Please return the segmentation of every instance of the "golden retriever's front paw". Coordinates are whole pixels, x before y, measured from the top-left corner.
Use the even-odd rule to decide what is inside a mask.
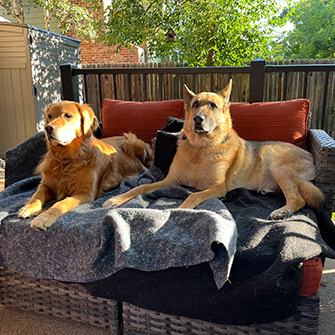
[[[32,216],[33,215],[40,213],[42,209],[41,206],[34,204],[27,204],[19,210],[18,217],[21,218],[28,218]]]
[[[45,230],[49,227],[58,219],[59,215],[51,210],[52,211],[49,210],[45,212],[36,217],[31,223],[30,226],[36,230],[41,230],[41,229]]]
[[[113,197],[107,200],[103,203],[102,207],[116,207],[121,205],[125,203],[125,202],[122,198],[122,196],[116,196],[114,197]]]

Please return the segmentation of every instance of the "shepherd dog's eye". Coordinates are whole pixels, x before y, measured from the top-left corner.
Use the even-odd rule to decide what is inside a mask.
[[[217,106],[214,102],[210,102],[210,107],[213,109],[217,108]]]
[[[65,116],[65,118],[69,119],[73,116],[72,115],[67,113],[63,116]]]
[[[197,108],[199,105],[199,101],[197,100],[193,103],[192,107],[195,108]]]

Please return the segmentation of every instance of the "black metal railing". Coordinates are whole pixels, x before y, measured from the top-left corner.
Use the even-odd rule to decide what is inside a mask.
[[[256,59],[250,63],[250,66],[224,67],[165,67],[143,68],[79,68],[70,64],[65,64],[61,65],[61,70],[63,98],[67,100],[79,101],[80,92],[79,89],[79,76],[83,77],[85,97],[86,102],[90,102],[88,82],[87,77],[95,74],[98,78],[98,87],[99,105],[104,98],[103,81],[103,76],[108,75],[112,75],[113,79],[113,98],[119,99],[120,85],[117,80],[118,76],[123,76],[127,78],[123,83],[122,89],[127,91],[128,100],[133,100],[133,91],[134,89],[133,76],[138,75],[142,76],[143,101],[148,101],[148,76],[153,75],[159,76],[161,85],[159,85],[160,95],[160,100],[164,100],[164,76],[175,75],[176,91],[181,92],[179,85],[183,81],[178,80],[179,76],[188,75],[193,77],[191,89],[198,92],[196,76],[203,74],[210,76],[210,89],[215,92],[215,77],[219,74],[223,74],[231,76],[238,74],[245,74],[249,75],[249,94],[248,101],[251,103],[264,101],[264,87],[266,74],[281,73],[281,78],[282,92],[281,96],[283,101],[287,99],[288,83],[289,75],[293,73],[303,73],[302,94],[301,98],[307,98],[307,88],[309,75],[314,72],[320,72],[324,73],[323,80],[322,106],[317,106],[321,113],[321,121],[320,128],[324,129],[326,121],[326,106],[330,104],[335,104],[335,98],[330,94],[334,95],[334,86],[329,86],[330,73],[334,79],[335,68],[335,64],[309,64],[287,65],[267,65],[265,61],[261,59]],[[178,92],[176,98],[182,98]],[[333,79],[331,85],[335,85]]]

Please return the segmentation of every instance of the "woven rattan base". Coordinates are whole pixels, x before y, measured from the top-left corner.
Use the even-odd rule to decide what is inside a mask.
[[[112,334],[120,334],[120,309],[117,301],[90,296],[82,285],[73,283],[65,283],[54,280],[42,279],[23,276],[7,268],[0,267],[0,304],[3,304],[24,309],[30,311],[42,313],[70,320],[77,321],[110,328]]]
[[[317,334],[318,327],[319,305],[319,300],[316,295],[311,297],[300,297],[297,312],[291,317],[284,320],[265,324],[245,326],[236,326],[216,324],[184,317],[179,317],[151,311],[137,307],[128,303],[123,303],[123,325],[124,335],[137,334],[148,334],[155,335],[159,334],[184,335],[192,334],[205,335],[213,335],[230,334],[228,335],[257,334],[275,335],[282,334],[295,334],[306,335]]]
[[[90,296],[82,285],[73,283],[65,283],[54,280],[48,280],[23,276],[7,268],[0,267],[0,303],[7,305],[71,320],[110,328],[113,334],[120,334],[120,309],[117,301]],[[169,334],[174,335],[181,334],[186,335],[190,334],[207,335],[233,334],[237,335],[244,334],[264,334],[268,335],[289,334],[302,334],[307,335],[318,334],[319,299],[316,295],[311,297],[300,297],[297,311],[293,316],[282,321],[258,325],[242,326],[236,326],[216,324],[184,317],[179,317],[152,311],[137,307],[128,303],[123,303],[122,323],[124,335],[137,334]]]

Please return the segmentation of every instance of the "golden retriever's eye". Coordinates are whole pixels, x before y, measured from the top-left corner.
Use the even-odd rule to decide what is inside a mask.
[[[194,108],[198,108],[199,106],[199,101],[197,100],[193,103],[192,107]]]
[[[48,121],[49,120],[53,117],[49,114],[47,116]]]
[[[210,102],[209,104],[212,109],[216,109],[217,107],[217,106],[214,102]]]
[[[63,115],[66,116],[64,117],[68,119],[72,118],[72,115],[67,113]]]

